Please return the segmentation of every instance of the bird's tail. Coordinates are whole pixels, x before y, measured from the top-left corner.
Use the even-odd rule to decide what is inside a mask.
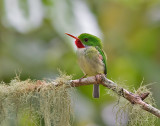
[[[99,98],[99,84],[94,84],[93,87],[93,97],[95,98]]]

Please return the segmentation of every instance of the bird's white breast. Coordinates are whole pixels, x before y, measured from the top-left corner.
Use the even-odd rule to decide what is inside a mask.
[[[88,48],[83,48],[77,49],[78,62],[83,72],[89,76],[92,76],[100,73],[104,73],[104,68],[105,66],[101,59],[100,60],[99,55],[100,55],[98,51],[95,47],[86,47]]]

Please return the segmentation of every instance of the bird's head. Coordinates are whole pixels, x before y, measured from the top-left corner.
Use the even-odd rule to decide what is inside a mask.
[[[78,49],[79,48],[84,48],[88,46],[95,46],[93,47],[99,46],[97,47],[102,48],[102,44],[100,39],[97,37],[93,35],[87,33],[83,33],[81,34],[77,37],[74,36],[70,34],[66,33],[65,34],[67,35],[75,39],[76,39],[75,42],[75,43]]]

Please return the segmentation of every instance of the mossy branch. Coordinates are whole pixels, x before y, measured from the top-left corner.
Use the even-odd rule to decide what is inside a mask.
[[[124,97],[126,99],[131,103],[124,106],[119,107],[118,113],[124,110],[125,113],[128,107],[129,120],[130,126],[135,126],[137,123],[139,126],[144,125],[145,122],[150,126],[150,124],[153,124],[156,119],[156,115],[158,117],[160,118],[160,111],[151,105],[154,105],[151,92],[145,86],[140,87],[136,92],[132,93],[121,87],[112,81],[108,79],[103,75],[98,75],[81,79],[71,80],[71,76],[67,76],[61,73],[61,75],[57,79],[48,81],[42,80],[34,81],[30,80],[20,81],[18,77],[13,80],[8,84],[2,83],[0,85],[0,125],[10,125],[7,123],[15,121],[14,122],[15,125],[23,125],[23,123],[28,123],[25,125],[30,125],[34,124],[36,126],[40,126],[44,125],[49,126],[53,125],[58,126],[64,125],[67,126],[71,126],[72,117],[72,113],[71,96],[70,91],[72,91],[72,87],[76,87],[94,84],[101,84],[114,92],[120,96]],[[142,112],[141,109],[146,110]],[[133,103],[136,106],[132,106]],[[152,116],[153,113],[155,116]]]
[[[42,80],[34,81],[29,79],[24,81],[22,81],[17,77],[8,84],[6,84],[2,82],[0,84],[0,126],[23,126],[21,125],[30,126],[53,126],[51,125],[58,126],[71,126],[72,116],[72,110],[71,99],[70,94],[71,88],[66,88],[66,84],[70,79],[71,81],[71,76],[61,75],[56,79],[54,80]],[[59,84],[58,88],[55,84]]]
[[[70,81],[70,85],[73,87],[77,87],[86,85],[95,84],[101,84],[106,87],[112,90],[117,94],[120,96],[124,97],[126,99],[133,104],[139,105],[143,110],[147,111],[156,116],[160,118],[160,110],[158,110],[158,109],[143,101],[144,99],[148,97],[149,93],[147,92],[140,95],[134,94],[123,88],[118,86],[117,84],[112,81],[108,79],[103,75],[98,75],[94,76],[86,78],[76,80],[72,80]]]

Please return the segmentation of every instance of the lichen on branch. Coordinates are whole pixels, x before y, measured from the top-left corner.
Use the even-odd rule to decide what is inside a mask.
[[[103,75],[98,75],[81,79],[71,80],[72,77],[61,74],[60,77],[55,80],[45,81],[44,80],[32,81],[33,80],[20,81],[18,77],[11,81],[8,85],[4,83],[1,83],[0,88],[0,125],[12,126],[13,125],[20,126],[18,125],[41,126],[43,125],[48,126],[70,126],[72,118],[72,108],[71,101],[70,92],[73,88],[71,87],[76,87],[94,84],[101,84],[107,88],[111,90],[120,97],[122,97],[129,101],[124,107],[120,107],[124,112],[128,111],[129,121],[129,125],[133,126],[136,124],[141,126],[146,121],[151,121],[147,124],[152,124],[156,120],[156,116],[160,118],[160,110],[156,109],[151,99],[151,92],[145,87],[141,87],[136,91],[132,93],[125,89],[119,86],[115,83],[107,78]],[[125,109],[127,105],[129,109]],[[149,101],[146,100],[149,99]]]
[[[123,88],[118,86],[117,84],[110,80],[105,77],[105,75],[98,75],[94,76],[86,78],[75,80],[70,81],[70,85],[74,87],[82,86],[86,85],[95,84],[101,84],[106,87],[110,89],[118,95],[125,98],[127,100],[132,104],[139,105],[141,109],[142,109],[149,112],[150,113],[160,118],[160,110],[159,110],[150,104],[147,103],[143,101],[149,94],[147,93],[149,92],[143,92],[145,93],[138,95],[139,94],[135,94]]]
[[[21,81],[17,78],[16,78],[9,83],[10,84],[1,83],[0,88],[0,125],[4,125],[11,126],[15,125],[18,126],[24,125],[31,126],[41,126],[45,124],[45,126],[53,126],[51,125],[58,126],[70,126],[70,123],[72,115],[71,105],[70,90],[72,89],[66,88],[65,84],[72,78],[70,76],[62,75],[60,77],[55,80],[49,81],[33,81],[31,80]],[[62,86],[56,86],[55,83],[57,83]]]
[[[117,116],[116,119],[120,118],[121,121],[122,121],[123,118],[127,118],[128,121],[127,125],[130,126],[149,126],[154,125],[157,119],[158,118],[147,111],[143,110],[141,107],[141,105],[137,104],[133,104],[130,102],[126,100],[119,99],[119,104],[114,107],[117,107],[118,109],[116,116]],[[141,85],[136,91],[135,89],[131,92],[136,95],[141,97],[143,101],[150,105],[155,106],[155,102],[152,96],[152,93],[148,87],[148,85],[143,85],[143,86]],[[119,123],[117,119],[117,125],[118,124],[122,124],[122,122],[120,122]],[[122,117],[118,117],[120,114],[121,116]]]

